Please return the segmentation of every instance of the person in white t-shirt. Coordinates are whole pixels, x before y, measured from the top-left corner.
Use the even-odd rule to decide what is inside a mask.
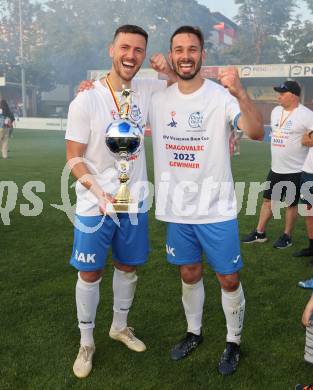
[[[131,178],[128,185],[133,197],[143,206],[137,216],[137,225],[131,215],[120,213],[117,221],[106,214],[107,205],[111,201],[119,186],[118,175],[115,165],[116,161],[105,145],[105,132],[111,122],[118,118],[120,95],[123,88],[131,88],[133,97],[129,114],[132,121],[144,127],[147,120],[149,103],[153,92],[167,87],[165,81],[133,79],[144,61],[148,36],[142,28],[134,25],[123,25],[116,30],[109,52],[112,62],[111,71],[106,77],[96,82],[94,88],[78,94],[70,105],[66,135],[67,145],[67,160],[72,173],[77,178],[76,189],[77,201],[74,240],[71,263],[79,272],[76,288],[76,302],[78,319],[81,336],[79,352],[73,367],[74,374],[80,378],[87,377],[92,368],[92,360],[95,349],[93,333],[97,308],[99,300],[99,286],[109,249],[112,245],[114,264],[113,289],[113,319],[109,334],[111,338],[121,341],[129,348],[139,353],[146,349],[145,344],[134,336],[133,329],[127,326],[127,316],[133,301],[137,282],[136,267],[146,262],[149,250],[148,239],[147,213],[145,202],[147,179],[144,149],[131,162]],[[175,75],[163,55],[157,54],[151,59],[151,64],[154,69],[176,79]]]
[[[174,32],[171,38],[170,59],[179,81],[165,90],[157,92],[153,95],[149,112],[153,139],[156,205],[156,218],[168,223],[166,246],[168,262],[179,266],[182,283],[182,300],[188,326],[187,333],[183,340],[171,350],[171,359],[179,360],[189,355],[202,341],[201,329],[204,298],[204,289],[202,273],[201,253],[205,253],[208,263],[213,269],[221,286],[222,296],[222,304],[226,319],[227,329],[227,343],[219,364],[219,372],[223,375],[231,374],[236,370],[239,360],[239,347],[245,308],[245,300],[243,290],[239,280],[239,274],[242,264],[238,234],[236,203],[230,163],[229,138],[232,126],[241,129],[253,139],[263,139],[263,126],[262,117],[242,86],[236,68],[228,68],[219,73],[222,86],[200,77],[200,67],[205,56],[202,31],[191,26],[183,26]]]
[[[272,210],[276,201],[285,201],[286,204],[284,233],[274,242],[273,248],[284,249],[292,245],[292,240],[291,235],[298,213],[298,205],[300,194],[300,182],[302,166],[309,150],[309,146],[313,146],[313,142],[306,144],[306,136],[313,128],[313,112],[300,103],[301,88],[297,82],[289,80],[274,89],[278,93],[278,101],[280,105],[274,108],[271,115],[271,125],[272,129],[271,138],[271,154],[272,158],[270,171],[267,178],[268,185],[263,194],[263,202],[260,213],[257,228],[241,240],[247,244],[255,242],[262,243],[267,242],[266,231],[266,225],[273,215]]]
[[[301,178],[300,202],[306,205],[308,211],[306,217],[305,216],[307,234],[309,242],[309,247],[301,249],[298,253],[298,256],[313,256],[313,217],[312,213],[313,199],[313,148],[310,148],[307,157],[303,166],[303,170]],[[313,289],[313,278],[307,280],[298,282],[299,287]],[[306,136],[306,141],[309,145],[312,141],[313,135],[313,131]]]

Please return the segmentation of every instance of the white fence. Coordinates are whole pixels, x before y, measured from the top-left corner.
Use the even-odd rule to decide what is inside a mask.
[[[67,123],[67,119],[59,118],[38,118],[26,117],[28,118],[20,117],[22,118],[17,118],[15,122],[15,126],[17,129],[21,129],[44,130],[56,130],[65,131],[66,129]]]

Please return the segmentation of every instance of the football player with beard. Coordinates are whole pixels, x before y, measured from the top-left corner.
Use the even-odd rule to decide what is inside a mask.
[[[203,78],[199,72],[205,55],[203,34],[199,29],[191,26],[182,26],[172,34],[169,57],[178,79],[177,83],[153,95],[150,107],[150,122],[152,127],[156,202],[156,218],[167,223],[167,235],[166,246],[168,262],[179,267],[182,284],[182,300],[187,322],[187,334],[171,351],[171,359],[179,360],[189,355],[202,341],[201,329],[204,299],[203,268],[201,258],[204,251],[207,262],[214,271],[221,287],[222,304],[227,326],[226,346],[219,363],[218,370],[223,375],[232,374],[236,370],[239,360],[240,344],[245,308],[245,298],[239,275],[242,264],[238,234],[236,203],[230,162],[229,141],[231,126],[242,130],[252,139],[259,140],[263,139],[263,121],[260,113],[241,84],[237,70],[231,67],[222,69],[219,75],[221,85]]]
[[[76,189],[77,200],[73,250],[70,263],[78,270],[78,278],[76,286],[76,300],[78,323],[81,335],[79,351],[73,367],[74,374],[79,378],[87,377],[92,368],[92,360],[95,350],[93,332],[99,298],[99,288],[109,248],[112,247],[114,263],[113,288],[113,319],[109,334],[111,338],[122,342],[133,351],[140,352],[147,350],[145,344],[134,335],[134,330],[127,325],[127,317],[133,301],[137,282],[136,267],[146,262],[149,251],[148,236],[148,221],[144,195],[146,193],[138,183],[147,184],[146,163],[144,149],[132,163],[131,177],[129,184],[132,195],[143,206],[137,216],[138,222],[135,226],[132,222],[130,216],[126,213],[119,214],[119,224],[106,214],[107,203],[113,201],[113,194],[117,192],[119,182],[115,167],[116,160],[105,146],[105,131],[114,120],[119,118],[122,89],[128,88],[132,89],[132,100],[129,114],[131,119],[143,128],[147,121],[149,103],[153,92],[166,88],[166,81],[150,79],[133,79],[145,59],[148,34],[141,27],[130,25],[123,25],[116,30],[109,52],[112,62],[112,68],[107,76],[96,81],[93,88],[78,94],[71,104],[69,109],[66,142],[67,161],[73,175],[77,178]],[[168,75],[169,79],[176,80],[176,76],[162,54],[157,54],[152,59],[152,66],[155,70]]]

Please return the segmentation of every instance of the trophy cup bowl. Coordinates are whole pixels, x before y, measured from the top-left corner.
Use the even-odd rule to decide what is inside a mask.
[[[127,119],[119,119],[110,124],[106,131],[105,138],[105,142],[108,148],[117,158],[117,165],[119,173],[120,188],[115,196],[115,202],[108,205],[107,210],[108,212],[129,213],[138,213],[138,204],[133,202],[128,188],[126,184],[128,182],[129,178],[128,174],[130,167],[129,159],[138,153],[143,143],[143,131],[141,127]]]

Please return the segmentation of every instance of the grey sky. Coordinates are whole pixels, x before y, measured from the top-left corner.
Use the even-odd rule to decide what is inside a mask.
[[[226,16],[231,19],[236,15],[238,10],[238,6],[234,0],[196,0],[201,4],[205,5],[209,8],[212,13],[217,11],[222,13]],[[307,8],[304,0],[297,0],[297,4],[299,8],[296,10],[296,14],[301,14],[303,17],[303,19],[307,19],[313,21],[313,16]],[[34,2],[39,2],[43,3],[49,0],[30,0]]]
[[[229,18],[232,19],[237,13],[238,6],[236,5],[234,1],[230,0],[218,0],[220,1],[212,0],[196,0],[199,1],[197,2],[206,6],[210,9],[211,12],[217,12],[217,11],[222,13]]]
[[[212,0],[197,0],[198,2],[199,3],[205,5],[209,8],[211,12],[215,12],[218,11],[222,13],[231,19],[237,14],[238,6],[236,5],[234,0],[218,0],[220,1]],[[302,14],[304,18],[313,21],[313,17],[307,9],[304,2],[300,0],[296,3],[298,3],[299,7],[296,12],[298,14]]]

